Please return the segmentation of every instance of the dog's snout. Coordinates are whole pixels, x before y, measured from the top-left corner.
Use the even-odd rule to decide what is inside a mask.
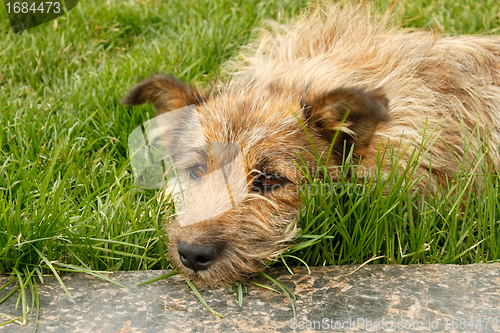
[[[211,265],[217,254],[217,249],[215,246],[199,245],[195,245],[182,241],[178,245],[178,251],[182,264],[196,272],[201,271],[207,269]]]

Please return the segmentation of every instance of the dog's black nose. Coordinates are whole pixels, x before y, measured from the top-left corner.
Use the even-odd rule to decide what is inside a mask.
[[[215,246],[197,245],[193,245],[183,241],[178,243],[178,251],[180,259],[184,266],[191,269],[195,271],[195,272],[207,269],[211,265],[217,254],[217,249]]]

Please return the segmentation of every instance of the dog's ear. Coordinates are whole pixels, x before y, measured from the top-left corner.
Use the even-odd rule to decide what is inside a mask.
[[[170,76],[156,75],[151,78],[142,82],[133,88],[121,101],[122,104],[129,106],[142,104],[149,101],[153,104],[157,115],[159,115],[176,109],[201,102],[205,97],[203,92],[180,81]]]
[[[304,103],[305,117],[308,125],[313,127],[321,136],[330,142],[335,136],[337,131],[339,131],[335,144],[335,150],[340,154],[343,150],[345,142],[347,150],[354,144],[354,150],[366,148],[370,143],[378,124],[389,120],[388,105],[388,100],[380,89],[369,91],[357,88],[339,88],[321,95],[312,101]],[[345,117],[347,113],[347,117],[342,125],[342,121]]]

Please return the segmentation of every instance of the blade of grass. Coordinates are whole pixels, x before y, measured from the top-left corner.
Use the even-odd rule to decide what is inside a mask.
[[[194,293],[198,299],[207,310],[209,310],[212,314],[221,318],[223,318],[223,316],[219,313],[213,310],[206,302],[195,286],[191,281],[188,280],[186,281],[188,286]]]
[[[40,257],[46,264],[52,272],[65,292],[68,296],[71,301],[74,301],[73,298],[69,292],[61,278],[54,267],[50,262],[37,248],[33,246],[33,249],[37,252]]]
[[[295,299],[296,301],[296,297],[295,295],[289,288],[282,284],[263,272],[260,272],[259,275],[260,275],[274,283],[277,286],[285,293],[290,301],[292,308],[294,316],[295,319],[296,317],[296,312],[294,304]]]
[[[30,277],[25,277],[25,279],[23,279],[23,277],[21,273],[15,268],[14,267],[13,271],[16,275],[18,279],[19,284],[21,288],[20,289],[21,309],[23,314],[21,318],[22,318],[22,325],[25,325],[27,321],[27,313],[29,312],[29,308],[27,303],[25,285],[26,287],[27,281]],[[16,307],[17,309],[17,304]]]
[[[176,275],[180,273],[177,271],[171,271],[171,272],[152,278],[142,282],[138,283],[138,285],[143,285],[158,281],[163,279],[171,277]]]
[[[238,295],[238,303],[239,307],[242,307],[243,303],[243,284],[241,282],[237,282],[237,287],[238,287],[237,291]],[[246,288],[245,286],[245,290],[246,292]]]

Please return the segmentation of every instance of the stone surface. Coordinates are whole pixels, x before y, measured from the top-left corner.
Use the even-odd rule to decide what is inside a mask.
[[[352,266],[314,267],[308,275],[306,268],[295,268],[292,276],[284,269],[271,269],[265,272],[292,290],[298,299],[294,302],[297,317],[295,319],[290,300],[284,295],[253,285],[247,285],[248,291],[244,296],[242,308],[239,304],[235,287],[231,293],[228,288],[212,289],[199,287],[200,292],[211,307],[225,317],[219,318],[210,313],[180,279],[175,277],[140,286],[136,284],[167,272],[161,271],[120,272],[107,275],[127,288],[123,288],[89,275],[81,274],[69,274],[62,277],[75,301],[71,301],[54,278],[48,278],[39,287],[41,308],[37,332],[253,332],[375,331],[500,332],[500,264],[477,264],[468,266],[445,265],[414,265],[410,266],[380,265]],[[28,315],[27,325],[23,326],[13,323],[0,327],[0,332],[34,332],[35,313]],[[0,313],[21,316],[21,309],[15,309],[18,293],[0,305]],[[268,280],[258,277],[257,282],[279,289]],[[0,292],[0,300],[13,288],[9,286]],[[0,285],[4,284],[9,277],[0,276]]]

